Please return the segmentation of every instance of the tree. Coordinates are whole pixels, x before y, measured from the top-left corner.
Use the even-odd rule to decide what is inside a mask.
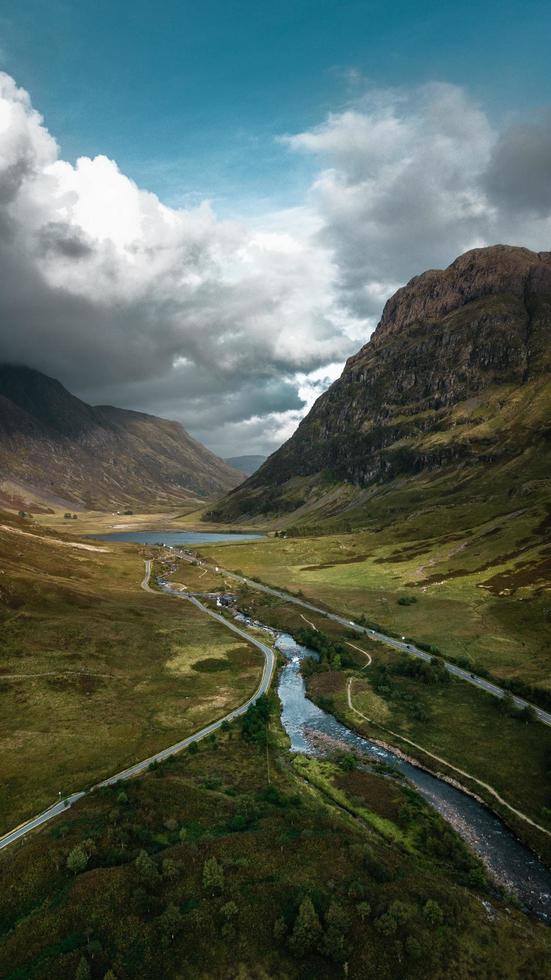
[[[77,969],[75,973],[75,980],[90,980],[91,976],[91,972],[89,964],[85,957],[81,957]]]
[[[154,861],[146,851],[142,849],[139,853],[135,861],[135,867],[141,877],[151,881],[155,879],[158,874],[156,865]]]
[[[226,919],[231,920],[237,917],[239,913],[239,910],[237,905],[234,901],[230,901],[224,905],[221,910],[222,913]]]
[[[370,917],[371,913],[371,907],[370,903],[366,901],[362,901],[356,905],[356,910],[362,921],[366,920]]]
[[[162,862],[162,877],[168,880],[173,880],[178,877],[180,869],[180,865],[171,858],[165,858]]]
[[[273,934],[274,938],[277,942],[281,942],[285,936],[288,930],[287,925],[284,918],[281,916],[275,920],[273,928]]]
[[[441,907],[434,899],[428,899],[424,906],[423,913],[424,917],[431,926],[436,927],[442,925],[444,917]]]
[[[68,853],[66,864],[68,869],[75,874],[77,874],[85,870],[89,860],[89,855],[81,845],[77,845]]]
[[[224,872],[222,867],[218,862],[214,856],[205,860],[203,867],[203,885],[205,889],[216,891],[221,891],[224,886]]]
[[[169,904],[163,913],[159,916],[157,921],[160,929],[162,945],[166,948],[172,943],[183,924],[183,916],[175,904]]]
[[[292,934],[289,941],[289,945],[292,952],[298,956],[304,956],[313,950],[318,944],[320,940],[322,932],[320,921],[311,899],[307,896],[301,903],[295,921]]]

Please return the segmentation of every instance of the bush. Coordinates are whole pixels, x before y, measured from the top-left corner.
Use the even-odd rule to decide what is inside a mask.
[[[241,733],[243,738],[249,741],[264,745],[266,744],[268,736],[267,731],[269,719],[274,711],[275,705],[273,695],[262,695],[256,702],[249,707],[241,719]]]
[[[85,957],[81,957],[77,969],[75,973],[75,980],[90,980],[91,976],[91,971],[89,963]]]
[[[428,899],[423,909],[423,915],[427,922],[433,927],[437,927],[443,924],[444,919],[444,915],[441,908],[437,902],[432,899]]]
[[[204,861],[202,878],[204,888],[216,892],[221,892],[224,886],[224,872],[222,867],[218,862],[214,856]]]
[[[287,925],[284,918],[281,916],[275,920],[273,928],[273,936],[276,942],[281,942],[286,935],[288,930]]]
[[[320,941],[322,933],[321,925],[316,911],[310,898],[306,897],[301,903],[295,921],[292,934],[289,941],[289,946],[292,952],[297,956],[302,956],[306,955],[314,950]]]
[[[89,861],[89,855],[82,845],[77,845],[68,854],[66,862],[67,868],[75,874],[77,874],[84,871]]]
[[[140,877],[146,880],[153,881],[158,877],[157,867],[154,861],[146,851],[141,849],[135,861],[135,867]]]

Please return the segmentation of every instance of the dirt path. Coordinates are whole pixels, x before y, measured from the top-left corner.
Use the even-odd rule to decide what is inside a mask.
[[[314,623],[309,620],[301,613],[300,615],[301,617],[314,631],[319,632],[318,628],[316,627]]]
[[[371,666],[372,662],[372,656],[367,652],[356,645],[348,641],[345,641],[348,646],[363,654],[367,658],[367,662],[361,670],[365,670],[369,666]]]
[[[347,699],[349,708],[359,717],[370,724],[374,724],[388,734],[412,746],[431,758],[455,772],[479,785],[489,793],[503,806],[516,816],[546,835],[551,837],[551,832],[534,821],[525,814],[515,808],[502,798],[494,788],[471,774],[455,766],[412,740],[389,729],[370,719],[357,709],[352,702],[352,683],[354,678],[350,676],[347,686]]]

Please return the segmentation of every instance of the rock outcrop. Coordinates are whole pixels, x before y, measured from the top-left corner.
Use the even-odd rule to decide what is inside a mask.
[[[431,270],[411,280],[388,301],[372,338],[346,365],[340,378],[319,398],[292,438],[215,509],[217,519],[265,513],[276,514],[292,510],[304,502],[296,492],[297,478],[318,477],[327,484],[341,481],[363,489],[422,472],[434,472],[444,467],[487,464],[522,453],[528,443],[542,436],[542,417],[530,414],[530,400],[523,395],[544,384],[548,395],[551,360],[551,252],[535,253],[523,248],[496,246],[466,252],[443,271]],[[510,419],[505,404],[516,398],[520,414]]]

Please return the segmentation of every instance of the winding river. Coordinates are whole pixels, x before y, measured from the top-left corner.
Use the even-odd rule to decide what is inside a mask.
[[[301,659],[317,655],[295,642],[289,634],[277,634],[276,645],[288,661],[280,673],[278,691],[282,706],[282,723],[290,739],[292,751],[313,755],[322,754],[313,737],[318,733],[344,744],[356,753],[389,765],[402,774],[433,807],[453,826],[456,831],[479,856],[496,880],[517,897],[523,908],[551,923],[551,874],[539,859],[511,833],[502,821],[476,799],[347,728],[312,702],[306,695],[304,680],[300,668]]]

